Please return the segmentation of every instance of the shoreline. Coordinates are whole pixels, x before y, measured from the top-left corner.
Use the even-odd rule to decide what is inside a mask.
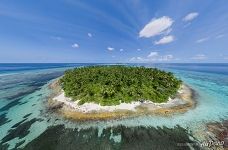
[[[118,119],[138,116],[143,115],[166,115],[164,116],[171,115],[177,113],[183,113],[189,110],[194,108],[196,106],[196,102],[194,98],[194,91],[188,85],[182,84],[180,89],[177,93],[174,99],[169,98],[168,102],[162,103],[154,103],[150,101],[146,101],[142,102],[137,101],[130,103],[122,103],[118,105],[112,106],[102,106],[98,104],[94,103],[86,103],[82,105],[78,105],[78,101],[73,101],[69,98],[64,96],[64,93],[59,84],[59,78],[49,84],[49,88],[53,90],[53,94],[50,97],[48,103],[48,109],[57,112],[64,117],[68,119],[79,120],[83,121],[84,120],[99,120]]]

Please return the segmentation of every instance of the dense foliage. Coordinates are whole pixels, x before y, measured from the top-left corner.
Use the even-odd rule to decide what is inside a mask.
[[[128,102],[140,100],[150,100],[154,102],[163,102],[167,101],[169,97],[171,97],[175,95],[180,86],[181,82],[180,80],[176,79],[172,73],[159,70],[155,68],[136,67],[122,66],[91,66],[89,67],[84,67],[78,68],[71,70],[66,71],[64,76],[61,79],[61,84],[65,92],[65,95],[74,99],[75,100],[80,100],[80,104],[87,102],[93,102],[98,103],[102,105],[115,105],[124,102],[128,103]]]

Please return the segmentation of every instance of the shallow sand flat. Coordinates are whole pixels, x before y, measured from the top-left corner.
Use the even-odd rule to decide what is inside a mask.
[[[102,106],[98,104],[92,103],[86,103],[82,105],[78,105],[78,101],[73,101],[69,98],[64,96],[64,92],[61,89],[57,79],[49,87],[53,89],[55,94],[52,95],[49,102],[50,107],[54,107],[57,108],[58,112],[65,117],[70,119],[79,120],[98,120],[115,119],[119,119],[129,117],[134,117],[142,115],[170,115],[176,113],[183,113],[195,107],[194,92],[190,87],[184,84],[182,85],[175,98],[173,99],[170,98],[167,103],[154,103],[150,101],[139,102],[139,101],[134,102],[130,103],[121,103],[120,105],[112,106]],[[56,107],[56,105],[61,105],[61,107]]]

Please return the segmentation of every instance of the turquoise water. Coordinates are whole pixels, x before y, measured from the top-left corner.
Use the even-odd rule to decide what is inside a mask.
[[[48,127],[59,125],[63,125],[67,129],[71,129],[84,130],[91,127],[98,128],[98,136],[102,134],[103,130],[110,127],[114,128],[122,125],[134,128],[139,126],[150,127],[160,127],[165,126],[169,128],[173,128],[177,125],[194,130],[208,122],[215,121],[228,120],[228,64],[153,64],[132,64],[135,65],[143,65],[147,67],[158,67],[158,68],[173,72],[177,77],[182,79],[187,84],[197,91],[197,107],[183,114],[176,114],[171,117],[143,116],[129,119],[108,121],[86,122],[87,123],[72,122],[59,118],[52,114],[48,114],[45,109],[45,102],[51,91],[48,89],[47,85],[54,79],[62,75],[65,70],[73,67],[77,67],[91,64],[19,64],[21,65],[14,64],[0,64],[0,71],[0,136],[1,142],[0,147],[7,147],[7,149],[12,149],[16,147],[23,147],[38,137],[44,132],[49,130]],[[119,135],[114,136],[110,134],[110,140],[121,141],[121,136]]]

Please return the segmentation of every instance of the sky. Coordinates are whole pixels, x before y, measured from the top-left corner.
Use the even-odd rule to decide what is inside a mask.
[[[39,0],[35,1],[27,0],[0,0],[0,62],[3,63],[228,63],[228,4],[227,0],[144,0]]]

